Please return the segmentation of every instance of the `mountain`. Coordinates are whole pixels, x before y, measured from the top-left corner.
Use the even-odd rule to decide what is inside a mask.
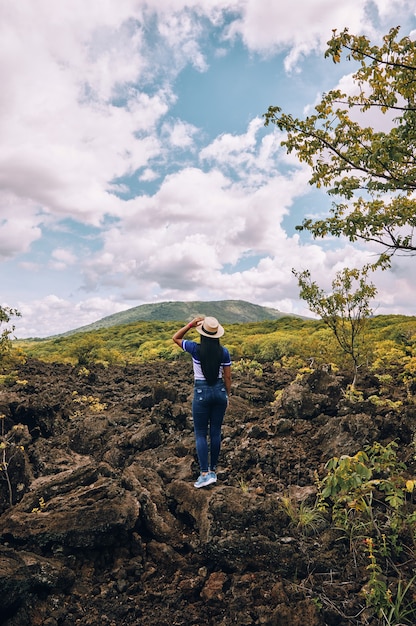
[[[236,323],[258,322],[286,317],[300,317],[285,313],[275,309],[254,304],[241,300],[224,300],[222,301],[165,302],[140,305],[118,313],[107,316],[91,324],[64,333],[65,336],[80,332],[92,331],[104,328],[141,321],[187,321],[198,315],[208,315],[216,317],[220,322],[225,324]]]

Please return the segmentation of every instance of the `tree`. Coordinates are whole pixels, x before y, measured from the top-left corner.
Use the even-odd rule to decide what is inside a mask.
[[[9,361],[12,348],[11,336],[15,329],[15,325],[7,326],[0,332],[0,365],[3,369],[6,367]],[[4,324],[8,324],[13,316],[20,317],[21,313],[16,309],[0,306],[0,327]]]
[[[305,162],[313,169],[309,184],[327,188],[330,195],[339,198],[333,205],[329,217],[322,219],[306,219],[297,229],[310,231],[314,237],[324,237],[328,235],[345,236],[351,241],[361,240],[379,243],[383,249],[379,260],[388,265],[394,253],[414,254],[416,250],[414,231],[416,223],[416,42],[406,37],[398,40],[399,26],[390,30],[380,46],[372,45],[366,37],[351,35],[346,28],[340,35],[334,31],[325,55],[336,63],[340,63],[342,52],[346,51],[348,60],[359,64],[353,76],[357,92],[349,96],[337,89],[324,94],[313,115],[302,120],[281,112],[279,106],[270,106],[264,117],[266,126],[272,123],[288,135],[282,143],[289,153],[294,151],[301,162]],[[383,123],[374,128],[376,108]]]
[[[335,278],[332,282],[332,292],[328,296],[312,279],[308,269],[302,272],[292,271],[297,278],[300,289],[300,297],[306,301],[311,311],[318,315],[334,334],[336,340],[344,353],[352,359],[354,374],[351,386],[353,389],[356,383],[358,370],[362,363],[363,351],[363,335],[366,324],[373,311],[370,306],[370,302],[375,296],[377,291],[374,285],[366,281],[370,267],[366,266],[361,269],[345,269],[337,273]]]
[[[104,345],[103,340],[92,333],[88,333],[87,335],[83,335],[76,339],[71,347],[70,351],[71,355],[77,359],[77,365],[79,366],[88,367],[97,362],[100,356],[100,352]]]

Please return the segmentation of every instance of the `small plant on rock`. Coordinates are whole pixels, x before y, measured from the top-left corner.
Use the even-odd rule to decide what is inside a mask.
[[[11,458],[20,450],[24,450],[23,446],[17,444],[13,441],[15,433],[19,426],[14,426],[11,430],[6,433],[5,430],[5,415],[1,413],[0,418],[0,478],[6,481],[8,492],[8,498],[10,507],[13,506],[13,492],[12,483],[9,471],[9,466]]]
[[[240,477],[238,481],[239,486],[243,493],[248,493],[249,489],[249,487],[247,483],[244,478]]]
[[[31,512],[34,513],[38,513],[42,511],[46,505],[45,501],[43,497],[40,497],[39,500],[39,506],[33,508]]]
[[[316,534],[325,522],[324,516],[321,510],[315,505],[310,505],[303,501],[298,502],[288,494],[287,494],[280,497],[280,509],[289,517],[291,525],[302,532],[304,534]]]
[[[366,600],[367,607],[371,607],[375,610],[377,617],[382,618],[384,626],[411,626],[415,623],[416,615],[416,607],[412,599],[411,595],[415,593],[415,586],[416,576],[412,577],[406,584],[400,577],[397,584],[397,588],[394,592],[389,586],[386,577],[377,559],[375,545],[372,538],[367,538],[365,541],[366,550],[369,561],[367,568],[369,574],[369,578],[368,582],[363,589],[363,594]]]
[[[73,401],[82,407],[88,408],[91,412],[98,413],[105,411],[107,408],[107,404],[101,402],[99,398],[91,395],[84,395],[80,396],[77,392],[73,392]],[[73,417],[81,415],[81,411],[77,410],[73,416]]]
[[[260,363],[255,360],[245,359],[241,359],[235,363],[233,367],[234,371],[247,375],[250,381],[252,377],[257,378],[261,378],[263,374],[263,369]]]

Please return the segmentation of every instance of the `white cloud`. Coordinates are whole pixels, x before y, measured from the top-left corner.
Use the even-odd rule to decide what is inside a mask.
[[[67,249],[59,248],[52,251],[50,266],[54,269],[58,270],[62,270],[73,264],[77,261],[77,257],[73,253],[73,252]]]
[[[257,132],[264,126],[263,122],[258,117],[250,122],[246,133],[242,135],[234,135],[225,133],[217,137],[211,144],[207,146],[201,151],[200,156],[201,160],[215,161],[221,164],[237,168],[244,163],[256,168],[255,152],[257,144]]]
[[[193,138],[198,129],[194,126],[185,122],[179,120],[172,123],[165,123],[162,127],[162,133],[166,135],[171,146],[177,148],[188,148],[192,147],[194,139]]]
[[[377,285],[378,292],[376,300],[377,307],[376,314],[405,314],[406,310],[410,314],[414,314],[414,302],[415,298],[414,293],[414,257],[397,257],[393,262],[391,271],[378,271],[373,281]]]
[[[0,187],[19,198],[26,198],[60,218],[68,215],[98,225],[106,212],[117,211],[118,202],[107,191],[111,181],[148,164],[149,160],[160,153],[161,145],[154,131],[156,123],[166,113],[171,96],[170,92],[162,89],[151,95],[129,86],[139,76],[144,61],[147,65],[151,60],[140,55],[140,29],[136,28],[128,37],[128,20],[141,18],[133,10],[135,2],[124,3],[125,11],[121,8],[113,11],[97,2],[86,3],[75,2],[69,16],[64,5],[55,5],[54,11],[50,11],[50,3],[42,1],[34,12],[26,2],[27,14],[20,7],[10,7],[0,26],[0,46],[3,52],[0,73],[2,92],[0,96],[0,128],[2,136],[2,151],[0,157]],[[119,85],[125,85],[122,95],[124,106],[113,105],[113,98],[120,95]]]
[[[377,30],[368,15],[376,13],[380,20],[379,29],[384,33],[385,25],[389,20],[394,19],[395,25],[408,21],[410,15],[415,15],[414,3],[410,0],[351,0],[347,3],[332,2],[334,0],[319,0],[295,1],[290,4],[268,0],[261,2],[257,0],[248,0],[240,3],[241,17],[231,24],[229,31],[230,38],[240,35],[249,49],[267,55],[282,51],[286,53],[285,66],[288,71],[295,69],[301,58],[315,52],[323,53],[333,29],[341,31],[347,26],[351,32],[358,34],[365,33],[373,36],[377,36]]]
[[[19,199],[14,195],[0,190],[0,259],[6,260],[15,256],[20,253],[29,251],[31,244],[40,239],[42,234],[40,226],[42,219],[38,214],[35,207],[31,206],[25,199]],[[15,219],[18,214],[19,219]]]
[[[285,62],[286,68],[290,69],[294,67],[301,56],[309,54],[313,51],[322,50],[331,33],[334,28],[342,28],[349,24],[353,30],[359,30],[365,15],[366,3],[361,0],[352,0],[347,4],[335,3],[330,0],[311,0],[307,2],[292,2],[290,6],[270,0],[261,3],[255,0],[248,0],[242,16],[239,21],[232,24],[230,30],[230,36],[240,34],[248,47],[265,54],[270,54],[279,50],[290,49]]]
[[[144,182],[151,182],[157,179],[158,175],[155,171],[150,168],[145,168],[141,174],[140,173],[139,180],[140,180]]]
[[[246,182],[234,182],[215,169],[205,172],[192,167],[169,176],[154,196],[131,200],[129,214],[117,224],[106,232],[104,250],[87,262],[86,269],[86,287],[95,289],[101,284],[116,284],[133,298],[140,299],[145,283],[152,284],[154,292],[162,293],[168,298],[189,299],[189,293],[201,293],[207,290],[221,299],[221,294],[245,294],[248,299],[268,293],[272,282],[277,290],[282,289],[289,278],[297,255],[302,254],[298,236],[288,238],[282,226],[282,221],[289,211],[294,199],[307,191],[305,171],[299,169],[287,176],[275,175],[259,187],[247,187]],[[221,273],[224,266],[234,266],[247,255],[248,248],[252,256],[269,256],[269,263],[261,261],[258,266],[247,272]],[[322,251],[317,245],[309,248],[324,258]]]
[[[113,298],[94,297],[76,302],[68,299],[60,298],[52,294],[43,298],[30,301],[21,301],[13,305],[23,315],[19,318],[12,318],[12,323],[16,326],[15,334],[18,338],[31,337],[46,337],[67,332],[72,329],[87,325],[114,313],[120,312],[130,307],[124,303],[118,302]]]

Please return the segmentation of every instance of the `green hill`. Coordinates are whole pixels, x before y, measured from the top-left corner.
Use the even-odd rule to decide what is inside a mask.
[[[216,317],[223,324],[237,323],[258,322],[278,319],[284,317],[300,317],[282,312],[276,309],[260,306],[241,300],[224,300],[222,301],[165,302],[141,305],[103,318],[91,324],[67,332],[59,336],[66,336],[76,333],[97,330],[139,321],[187,321],[198,315],[208,315]]]

